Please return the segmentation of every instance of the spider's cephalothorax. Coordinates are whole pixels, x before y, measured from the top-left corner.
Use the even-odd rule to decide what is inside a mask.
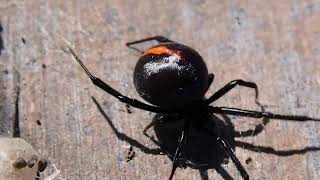
[[[169,179],[172,179],[175,171],[178,166],[177,161],[181,155],[185,146],[188,142],[187,140],[191,133],[189,129],[196,126],[198,129],[203,131],[210,135],[217,143],[230,157],[244,179],[249,179],[249,175],[235,155],[231,146],[221,137],[204,126],[203,120],[215,113],[222,114],[227,114],[257,118],[261,118],[284,119],[296,121],[319,121],[319,119],[312,118],[305,116],[282,115],[264,112],[245,110],[236,108],[218,107],[210,106],[210,104],[223,96],[232,89],[237,86],[242,86],[254,89],[256,93],[256,103],[260,105],[257,100],[258,96],[258,89],[256,83],[252,82],[244,81],[240,79],[231,81],[212,95],[207,99],[203,97],[213,80],[213,74],[209,74],[206,66],[200,55],[196,51],[189,47],[177,43],[161,36],[155,36],[127,43],[127,46],[136,50],[141,51],[131,46],[132,45],[148,41],[157,40],[159,44],[148,49],[142,53],[142,57],[137,62],[134,72],[134,84],[139,94],[147,101],[152,104],[147,104],[132,98],[123,95],[103,81],[92,75],[77,56],[72,49],[69,49],[77,61],[83,68],[94,84],[121,101],[136,108],[165,115],[177,115],[183,118],[184,124],[178,146],[173,157],[173,165]],[[157,123],[153,120],[142,132],[152,141],[152,137],[147,134],[147,130]]]
[[[173,42],[169,42],[167,43],[163,43],[146,50],[141,58],[137,62],[134,72],[134,83],[139,95],[152,104],[164,107],[178,107],[185,106],[196,100],[200,100],[204,95],[208,87],[208,70],[201,56],[196,51],[189,47]]]

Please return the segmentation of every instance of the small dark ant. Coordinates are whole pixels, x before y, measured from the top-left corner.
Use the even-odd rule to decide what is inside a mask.
[[[177,115],[184,120],[183,130],[180,137],[178,145],[173,158],[173,166],[168,180],[171,180],[178,165],[178,160],[181,155],[190,135],[189,131],[191,127],[195,127],[204,131],[212,136],[220,146],[230,157],[243,178],[244,179],[249,179],[249,175],[235,155],[233,150],[229,144],[222,138],[204,126],[209,116],[215,113],[258,118],[282,119],[294,121],[320,121],[320,119],[312,118],[305,116],[282,115],[265,112],[246,110],[235,108],[210,106],[210,104],[223,96],[237,85],[255,89],[256,104],[260,105],[258,101],[258,88],[256,83],[245,81],[240,79],[231,81],[207,99],[203,97],[214,79],[213,73],[209,74],[205,63],[200,55],[193,49],[187,46],[180,44],[161,36],[155,36],[127,43],[127,47],[137,50],[143,54],[138,61],[134,70],[134,82],[136,89],[140,96],[152,105],[147,104],[132,98],[123,95],[98,78],[92,75],[75,53],[70,47],[69,50],[95,85],[117,98],[122,102],[139,109],[161,114],[172,114]],[[143,52],[131,45],[149,41],[156,40],[159,44],[150,48]],[[142,131],[149,139],[153,138],[147,134],[147,130],[157,123],[153,121]]]
[[[252,158],[250,157],[248,158],[247,158],[245,162],[247,163],[245,164],[250,164],[248,163],[252,162]]]
[[[126,162],[130,162],[132,159],[133,161],[133,159],[135,156],[135,151],[133,150],[133,146],[130,146],[130,147],[127,154]]]

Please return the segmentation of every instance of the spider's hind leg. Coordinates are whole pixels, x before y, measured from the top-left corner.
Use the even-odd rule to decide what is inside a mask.
[[[188,121],[186,121],[184,125],[184,127],[180,137],[178,147],[176,149],[173,160],[173,164],[169,179],[170,180],[172,180],[174,174],[179,164],[179,160],[180,156],[183,151],[184,145],[186,145],[188,140],[190,127],[190,122]]]
[[[163,36],[151,36],[153,37],[149,37],[134,41],[126,43],[126,45],[127,47],[135,50],[141,53],[142,53],[144,52],[139,49],[132,46],[132,45],[136,44],[140,44],[141,43],[150,41],[154,40],[158,42],[159,43],[173,42],[173,41]]]
[[[240,173],[243,179],[245,180],[249,180],[249,175],[239,160],[236,156],[232,148],[227,141],[225,141],[222,137],[218,136],[214,133],[209,130],[210,129],[204,128],[205,131],[213,137],[215,138],[219,145],[223,150],[227,152],[227,153],[230,157],[233,162]]]

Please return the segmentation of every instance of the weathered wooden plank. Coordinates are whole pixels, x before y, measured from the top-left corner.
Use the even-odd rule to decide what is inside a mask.
[[[169,1],[98,1],[41,1],[37,0],[21,1],[0,1],[0,20],[3,30],[1,34],[3,42],[0,58],[0,99],[1,105],[0,116],[1,134],[10,135],[15,114],[17,87],[20,87],[19,111],[21,135],[43,154],[52,160],[61,171],[64,179],[166,179],[170,172],[171,162],[167,157],[147,154],[134,147],[137,156],[130,162],[125,162],[129,144],[118,139],[112,129],[98,109],[91,96],[95,97],[107,115],[118,130],[148,147],[158,148],[142,135],[141,129],[145,127],[155,115],[134,109],[132,114],[127,114],[125,105],[93,86],[90,81],[66,50],[69,41],[90,70],[123,93],[131,96],[138,97],[132,82],[132,72],[139,54],[124,47],[125,42],[148,36],[160,34],[195,48],[203,57],[207,64],[209,71],[215,73],[215,80],[208,92],[208,96],[231,80],[240,78],[256,82],[260,89],[260,101],[267,106],[267,110],[279,113],[304,114],[316,117],[320,117],[320,40],[320,2],[316,0],[295,1],[289,0],[263,2],[259,1],[211,1],[193,0],[181,2]],[[320,156],[318,151],[302,153],[289,156],[282,156],[259,152],[254,152],[237,147],[235,152],[253,179],[320,179]],[[302,123],[271,120],[259,135],[235,139],[259,146],[267,146],[279,150],[302,149],[306,147],[320,147],[320,123],[308,122]],[[243,88],[238,88],[214,104],[252,109],[259,109],[254,103],[253,92]],[[248,130],[263,121],[229,116],[237,130]],[[199,171],[189,168],[184,170],[178,169],[175,179],[200,179]],[[219,171],[226,177],[241,178],[233,164],[230,162]],[[221,175],[209,169],[209,179],[222,179]],[[245,163],[250,157],[252,162]]]

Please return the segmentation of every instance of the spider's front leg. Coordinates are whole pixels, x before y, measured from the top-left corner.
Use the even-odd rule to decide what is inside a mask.
[[[100,79],[92,75],[82,62],[78,57],[74,51],[70,48],[69,49],[69,50],[72,54],[76,60],[81,66],[92,81],[94,85],[98,86],[100,88],[118,99],[122,102],[126,103],[133,107],[141,109],[152,112],[159,113],[168,113],[166,114],[174,113],[173,110],[165,109],[155,106],[149,105],[135,99],[122,95],[121,93],[114,89],[106,83],[104,82]]]

